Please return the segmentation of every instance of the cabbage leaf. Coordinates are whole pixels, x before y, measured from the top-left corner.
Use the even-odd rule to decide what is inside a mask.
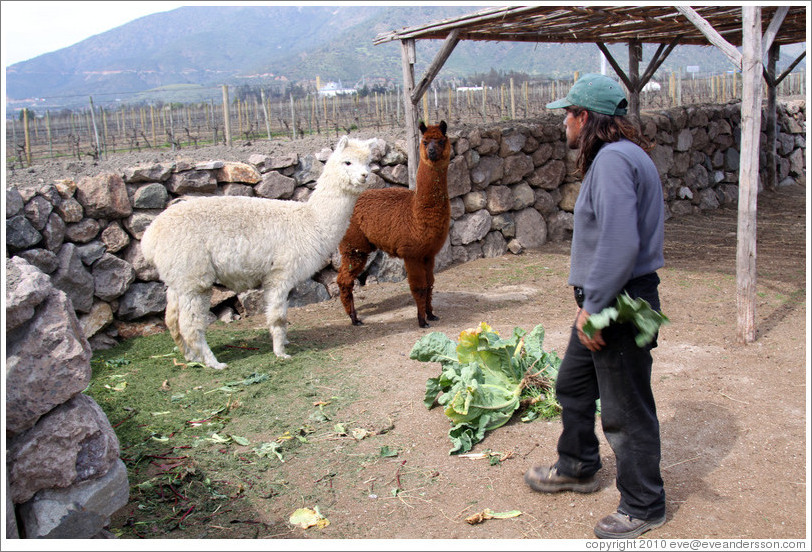
[[[441,366],[440,375],[427,379],[424,405],[430,409],[436,404],[441,405],[452,426],[448,434],[453,444],[450,454],[467,452],[485,437],[485,433],[506,424],[520,407],[546,400],[555,403],[553,388],[561,361],[555,352],[546,353],[543,348],[544,330],[540,324],[529,333],[517,327],[509,338],[503,338],[483,321],[478,327],[461,332],[457,343],[440,332],[431,332],[416,342],[410,353],[410,358],[423,362],[438,362]]]

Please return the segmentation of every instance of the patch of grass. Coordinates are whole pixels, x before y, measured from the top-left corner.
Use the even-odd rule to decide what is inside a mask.
[[[125,513],[113,520],[112,531],[124,538],[205,538],[212,535],[213,527],[229,527],[228,537],[251,537],[259,528],[255,504],[286,492],[286,482],[269,472],[310,445],[311,434],[334,431],[333,413],[353,400],[356,392],[351,367],[344,365],[334,349],[320,348],[299,350],[291,345],[292,359],[280,360],[273,354],[271,339],[266,330],[230,330],[216,324],[207,331],[207,340],[218,359],[230,365],[223,371],[184,361],[167,333],[128,340],[111,349],[95,353],[91,362],[93,374],[86,393],[94,398],[107,415],[118,436],[131,487],[130,500]],[[233,518],[248,520],[244,526],[234,527]]]

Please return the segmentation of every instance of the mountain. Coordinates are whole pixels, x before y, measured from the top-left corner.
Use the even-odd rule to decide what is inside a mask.
[[[283,91],[290,84],[340,80],[346,85],[364,82],[402,84],[399,43],[371,44],[376,34],[451,17],[482,9],[474,6],[379,6],[191,6],[143,17],[75,45],[6,67],[6,101],[9,108],[21,107],[46,108],[86,106],[89,95],[100,105],[123,101],[196,101],[221,98],[220,85],[262,85]],[[599,71],[601,58],[595,44],[537,44],[461,41],[438,76],[441,81],[465,79],[475,73],[520,72],[535,76],[565,78],[576,72]],[[677,47],[659,70],[665,74],[697,64],[702,72],[721,72],[733,69],[731,63],[713,47]],[[440,46],[440,41],[418,41],[416,74],[419,79]],[[623,66],[628,57],[624,45],[610,48]],[[644,64],[650,58],[654,45],[644,48]]]

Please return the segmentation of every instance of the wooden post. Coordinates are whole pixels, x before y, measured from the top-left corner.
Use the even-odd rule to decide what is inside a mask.
[[[174,153],[177,141],[175,137],[174,128],[174,122],[172,112],[171,104],[167,106],[167,110],[169,121],[169,134],[171,142],[171,149]]]
[[[263,89],[260,89],[263,112],[265,121],[267,137],[270,141],[271,137],[270,120],[268,113],[264,91]]]
[[[223,102],[224,124],[224,130],[226,145],[231,147],[232,143],[231,133],[229,104],[228,85],[222,85]]]
[[[628,77],[630,82],[628,104],[628,117],[639,129],[640,121],[640,106],[639,99],[640,83],[639,66],[642,55],[642,44],[636,40],[629,41],[629,64]]]
[[[511,115],[511,119],[514,120],[516,119],[515,106],[514,79],[511,76],[510,81],[510,95]]]
[[[155,120],[155,116],[154,105],[150,105],[150,121],[152,140],[153,145],[157,146],[156,133]]]
[[[95,140],[95,144],[97,159],[100,159],[102,154],[101,147],[99,139],[98,129],[95,118],[95,111],[93,102],[92,97],[89,97],[90,103],[90,110],[91,118]]]
[[[292,93],[290,95],[291,121],[292,132],[293,132],[292,136],[294,140],[297,138],[296,124],[295,115],[295,106],[294,99]]]
[[[762,53],[761,8],[756,6],[743,6],[742,11],[743,29],[742,66],[743,87],[741,109],[741,146],[739,180],[737,243],[737,340],[743,343],[755,342],[756,337],[755,318],[756,296],[756,212],[759,173],[759,142],[761,122],[762,78]]]
[[[487,122],[487,91],[484,80],[481,84],[482,92],[482,112],[483,122]]]
[[[416,61],[415,44],[414,39],[401,40],[401,54],[404,90],[403,90],[408,161],[407,161],[409,188],[415,190],[417,167],[419,161],[418,142],[419,144],[418,116],[416,106],[412,99],[412,93],[415,87],[414,76],[414,66]]]
[[[780,48],[779,44],[774,43],[769,49],[767,55],[766,75],[767,87],[767,97],[766,118],[765,125],[766,129],[765,170],[766,176],[765,189],[774,190],[777,188],[777,165],[776,161],[777,117],[777,85],[775,77],[776,62],[779,58]]]
[[[31,166],[32,158],[29,126],[28,109],[23,107],[24,136],[24,140],[26,159],[28,166]]]
[[[238,119],[238,137],[241,137],[243,133],[243,115],[241,99],[238,96],[236,99],[236,104]]]
[[[46,110],[46,124],[47,136],[49,147],[49,156],[53,158],[53,149],[52,134],[51,129],[50,114],[49,110]]]

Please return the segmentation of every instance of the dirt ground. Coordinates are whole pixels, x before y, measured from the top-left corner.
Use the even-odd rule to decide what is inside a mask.
[[[449,456],[448,421],[439,408],[427,410],[422,403],[426,380],[439,374],[439,367],[407,358],[414,343],[428,331],[439,331],[456,340],[461,330],[486,322],[505,335],[517,326],[529,330],[541,323],[546,329],[545,349],[563,353],[575,309],[566,282],[569,264],[568,245],[551,243],[536,251],[471,262],[437,273],[434,311],[442,318],[429,329],[419,329],[407,283],[369,284],[356,292],[356,304],[365,326],[351,327],[338,299],[290,310],[291,342],[314,340],[340,346],[343,362],[356,364],[358,379],[371,391],[342,412],[339,417],[389,430],[348,451],[339,443],[322,445],[317,454],[292,457],[284,470],[294,491],[262,504],[255,514],[266,525],[259,538],[333,539],[592,539],[595,522],[616,508],[619,496],[614,484],[614,457],[599,428],[604,468],[599,473],[601,488],[596,494],[535,494],[521,479],[528,466],[553,462],[561,421],[512,422],[492,432],[472,452],[494,451],[506,458],[495,466],[486,460]],[[757,340],[747,346],[736,341],[735,206],[666,221],[666,267],[660,271],[662,307],[672,323],[662,329],[654,357],[653,385],[661,424],[663,473],[667,498],[667,524],[645,536],[666,539],[720,538],[801,539],[807,537],[807,455],[806,260],[805,189],[800,184],[758,196]],[[293,529],[286,521],[295,508],[316,506],[331,521],[327,528]],[[487,509],[497,512],[521,510],[519,517],[468,524],[464,518]],[[400,451],[396,458],[364,462],[384,444]]]

